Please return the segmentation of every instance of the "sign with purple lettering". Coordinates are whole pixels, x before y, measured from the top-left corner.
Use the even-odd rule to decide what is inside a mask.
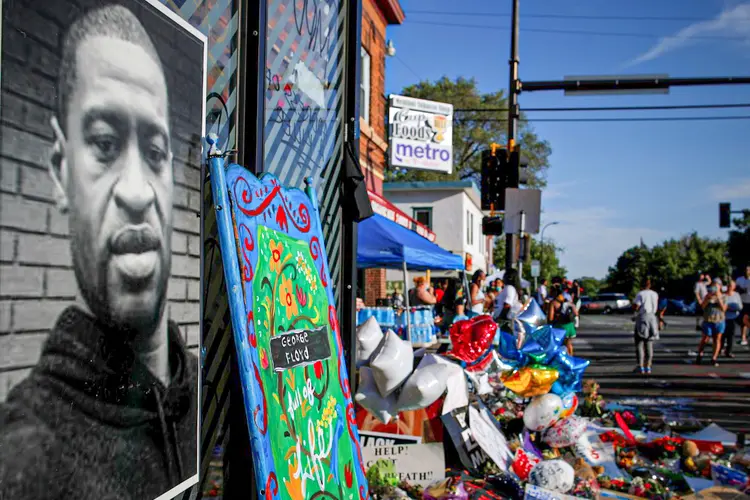
[[[451,173],[453,164],[452,133],[453,105],[402,96],[391,95],[389,110],[389,140],[390,162],[392,166]]]

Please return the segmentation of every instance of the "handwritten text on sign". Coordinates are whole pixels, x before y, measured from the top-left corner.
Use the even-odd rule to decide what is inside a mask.
[[[274,369],[276,372],[307,364],[327,359],[331,356],[331,350],[327,327],[322,326],[312,330],[295,330],[276,335],[270,339],[270,346]]]
[[[444,479],[445,471],[445,461],[443,443],[438,443],[368,447],[362,447],[362,453],[365,464],[365,468],[369,468],[379,460],[389,460],[393,462],[400,481],[406,481],[412,484],[417,484],[426,487],[435,480]]]

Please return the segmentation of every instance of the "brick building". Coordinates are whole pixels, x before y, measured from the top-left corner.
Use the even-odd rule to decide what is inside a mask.
[[[363,0],[361,38],[362,71],[360,81],[360,163],[366,179],[368,190],[381,195],[387,158],[386,153],[388,141],[385,121],[387,112],[385,90],[386,30],[387,26],[401,24],[406,18],[398,0]],[[365,302],[369,305],[374,305],[376,299],[386,295],[385,269],[370,269],[361,274],[362,286]]]
[[[34,3],[33,7],[17,4],[5,14],[2,49],[2,107],[0,113],[0,334],[0,402],[5,400],[8,390],[25,377],[38,359],[42,345],[60,312],[75,300],[76,286],[71,257],[67,216],[57,209],[48,168],[54,138],[50,120],[57,110],[57,76],[62,51],[61,40],[66,28],[81,11],[99,3],[93,0],[56,0]],[[174,30],[161,25],[164,21],[154,16],[141,16],[137,11],[139,3],[125,4],[135,11],[154,40],[165,69],[170,98],[174,163],[172,274],[168,290],[169,316],[179,324],[189,346],[196,353],[200,334],[200,261],[201,155],[200,135],[194,132],[201,130],[203,97],[201,51],[175,39]]]

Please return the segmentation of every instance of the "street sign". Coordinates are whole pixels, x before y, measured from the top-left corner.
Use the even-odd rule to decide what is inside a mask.
[[[659,74],[655,75],[611,75],[589,76],[566,76],[563,80],[572,82],[579,81],[617,81],[622,82],[646,80],[661,80],[668,79],[670,75],[664,74]],[[586,95],[614,95],[618,94],[622,95],[643,94],[669,94],[669,86],[662,88],[630,89],[594,90],[570,90],[566,89],[563,94],[568,95],[579,96]]]
[[[535,278],[539,277],[540,275],[540,261],[534,259],[531,263],[531,276]]]
[[[541,197],[541,190],[535,189],[525,189],[507,188],[505,195],[506,202],[505,207],[504,230],[505,234],[519,234],[522,228],[524,233],[533,234],[539,233],[540,227]],[[523,228],[521,226],[522,219],[524,219]],[[523,211],[523,217],[521,215]]]

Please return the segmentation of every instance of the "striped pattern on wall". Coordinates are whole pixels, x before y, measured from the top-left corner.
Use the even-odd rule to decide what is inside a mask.
[[[227,427],[226,415],[229,402],[229,391],[228,386],[231,339],[229,311],[224,288],[223,272],[216,234],[216,223],[212,206],[210,185],[206,182],[203,187],[204,241],[204,301],[203,348],[200,356],[203,361],[202,384],[201,458],[199,468],[199,485],[176,497],[183,500],[200,498],[202,491],[208,491],[212,487],[205,481],[209,477],[208,470],[215,446],[225,443]],[[239,0],[160,0],[207,36],[209,41],[208,54],[206,117],[206,132],[218,134],[222,149],[236,148],[238,43],[240,18],[238,11]]]
[[[287,187],[302,187],[304,177],[312,177],[314,186],[320,197],[321,220],[333,283],[340,284],[341,268],[341,231],[342,225],[340,180],[344,135],[344,112],[345,26],[347,1],[339,0],[324,2],[296,2],[288,0],[269,0],[267,6],[266,57],[264,131],[264,171],[272,173]],[[340,304],[340,289],[336,285],[334,292],[336,303]]]

